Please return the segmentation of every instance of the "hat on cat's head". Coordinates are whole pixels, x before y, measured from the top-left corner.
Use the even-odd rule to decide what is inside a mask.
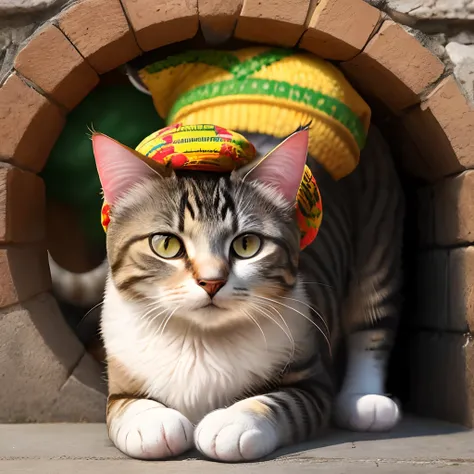
[[[353,172],[359,161],[360,151],[364,146],[372,112],[367,104],[346,79],[341,71],[332,64],[309,53],[288,49],[259,46],[232,51],[212,50],[187,51],[156,62],[138,71],[139,78],[130,73],[130,79],[137,88],[152,95],[157,113],[169,123],[195,124],[208,123],[217,123],[224,127],[244,133],[261,133],[283,138],[289,135],[300,125],[311,121],[312,125],[309,136],[309,153],[337,180]]]
[[[258,160],[254,145],[237,132],[213,125],[190,125],[174,124],[150,135],[141,142],[133,153],[137,156],[137,163],[144,160],[152,168],[155,162],[165,169],[176,170],[219,172],[229,172],[239,169],[249,175],[263,163],[270,155],[283,146],[286,140],[268,154]],[[304,172],[296,177],[294,190],[299,186],[296,198],[296,219],[301,232],[300,248],[304,249],[317,235],[322,219],[322,203],[316,181],[308,166],[301,162],[299,169],[303,170],[304,164]],[[120,148],[117,153],[112,152],[108,164],[99,159],[99,145],[94,142],[100,134],[94,134],[93,139],[93,143],[99,175],[103,186],[105,199],[107,199],[106,182],[111,180],[104,175],[110,174],[110,168],[120,153]],[[110,205],[104,201],[101,213],[101,221],[105,232],[110,222]],[[306,160],[308,127],[302,127],[286,139],[291,140],[299,133],[303,133],[306,138],[306,147],[298,152],[300,159]],[[126,180],[132,180],[133,168],[130,172],[118,173]],[[290,155],[287,166],[293,166]]]

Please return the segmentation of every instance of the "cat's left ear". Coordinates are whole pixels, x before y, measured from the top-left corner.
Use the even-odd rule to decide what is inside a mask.
[[[111,205],[137,183],[146,178],[158,175],[163,177],[171,175],[173,171],[154,161],[149,159],[138,152],[101,133],[94,132],[92,136],[93,151],[99,178],[101,182],[105,200]]]
[[[307,158],[309,138],[309,125],[296,131],[288,137],[275,148],[255,163],[251,163],[243,168],[239,169],[237,173],[241,176],[243,180],[255,180],[274,187],[291,203],[295,201],[302,179]]]

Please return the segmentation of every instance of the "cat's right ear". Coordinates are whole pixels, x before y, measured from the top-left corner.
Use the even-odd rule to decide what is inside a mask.
[[[134,150],[101,133],[93,133],[92,138],[93,151],[100,181],[102,186],[105,200],[112,206],[117,199],[131,188],[135,184],[148,177],[159,175],[164,177],[172,174],[172,171],[157,163],[153,162]]]

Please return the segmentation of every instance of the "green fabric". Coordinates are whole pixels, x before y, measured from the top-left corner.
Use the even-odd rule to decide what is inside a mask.
[[[175,116],[181,108],[200,101],[212,98],[239,95],[265,95],[285,99],[304,104],[321,111],[337,120],[349,130],[354,137],[361,150],[365,144],[366,136],[363,125],[357,115],[345,104],[334,98],[317,91],[280,81],[264,79],[249,78],[244,80],[235,81],[234,79],[198,86],[181,95],[173,105],[168,118],[168,123],[173,123]]]
[[[292,49],[278,48],[266,50],[254,57],[241,62],[238,57],[231,52],[215,50],[202,50],[188,51],[180,54],[174,55],[145,67],[146,72],[153,75],[166,69],[175,67],[183,64],[198,63],[217,67],[227,71],[233,75],[237,79],[244,78],[258,71],[263,67],[274,63],[296,52]]]
[[[137,90],[130,84],[123,85],[100,86],[85,98],[68,116],[66,125],[55,145],[41,174],[45,182],[48,197],[75,207],[79,213],[88,239],[91,244],[105,244],[105,236],[100,221],[100,214],[102,202],[101,189],[92,150],[89,128],[105,134],[132,148],[136,147],[144,137],[165,126],[155,109],[151,97]]]
[[[196,102],[213,98],[245,94],[246,95],[267,95],[304,104],[322,112],[338,121],[349,130],[354,137],[360,150],[364,147],[366,139],[364,127],[358,116],[347,105],[332,97],[311,89],[281,81],[254,78],[250,77],[263,68],[293,54],[295,50],[282,48],[266,50],[251,58],[241,61],[232,53],[226,51],[204,50],[190,51],[170,57],[147,66],[145,70],[150,74],[157,73],[166,69],[189,63],[200,63],[218,67],[227,71],[233,75],[233,79],[217,82],[196,87],[181,95],[174,104],[168,116],[167,123],[173,123],[176,115],[180,109]]]

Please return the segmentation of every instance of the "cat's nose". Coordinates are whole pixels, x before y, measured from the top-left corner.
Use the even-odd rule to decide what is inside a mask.
[[[202,287],[209,295],[212,298],[226,283],[226,279],[212,280],[198,279],[200,280],[197,280],[198,285]]]

